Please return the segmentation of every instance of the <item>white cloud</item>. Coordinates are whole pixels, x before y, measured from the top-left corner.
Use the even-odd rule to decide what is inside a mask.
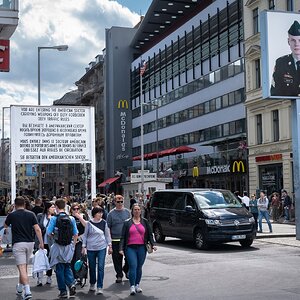
[[[19,25],[11,38],[10,65],[10,73],[0,73],[0,100],[1,106],[8,106],[12,104],[33,105],[37,104],[37,46],[50,46],[66,44],[70,47],[65,53],[54,50],[41,50],[41,105],[51,105],[54,100],[60,98],[71,88],[75,88],[74,83],[84,75],[86,66],[105,48],[105,29],[114,26],[120,26],[133,27],[139,20],[139,16],[115,1],[103,0],[22,0],[19,4]]]

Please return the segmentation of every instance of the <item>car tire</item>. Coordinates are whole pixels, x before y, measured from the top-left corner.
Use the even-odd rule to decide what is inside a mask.
[[[208,243],[205,238],[203,233],[199,228],[197,231],[196,229],[194,236],[194,240],[196,248],[200,250],[204,250],[208,248]]]
[[[252,245],[253,241],[254,240],[250,238],[250,239],[241,240],[240,243],[240,245],[244,248],[248,248]]]
[[[163,243],[165,240],[165,234],[164,236],[161,228],[159,225],[155,225],[153,229],[155,239],[157,243]]]

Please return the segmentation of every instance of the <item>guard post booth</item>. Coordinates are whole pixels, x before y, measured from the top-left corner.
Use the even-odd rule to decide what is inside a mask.
[[[157,178],[157,174],[155,173],[151,173],[147,170],[144,170],[144,196],[148,195],[151,197],[153,193],[157,190],[161,190],[166,189],[167,184],[171,183],[167,180],[172,180],[172,178]],[[123,191],[124,193],[125,207],[129,208],[130,206],[130,197],[128,196],[133,195],[134,197],[137,193],[141,193],[142,188],[141,177],[141,172],[139,169],[138,173],[131,173],[130,178],[130,182],[122,183]]]

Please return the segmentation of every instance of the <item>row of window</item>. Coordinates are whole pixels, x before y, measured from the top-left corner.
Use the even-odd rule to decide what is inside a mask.
[[[279,132],[279,111],[277,110],[273,110],[272,113],[272,126],[273,142],[275,142],[279,141],[280,137]],[[263,142],[263,129],[262,118],[262,114],[258,114],[257,116],[256,114],[256,140],[257,144],[262,144]]]
[[[244,71],[244,59],[240,59],[227,65],[196,80],[178,88],[160,97],[155,99],[155,105],[144,105],[144,114],[156,108],[156,105],[163,106],[187,96],[195,93],[214,84],[225,80],[241,73]],[[132,112],[132,117],[133,119],[140,116],[140,107],[136,107],[140,104],[135,102],[134,100],[131,106],[136,108]]]
[[[253,25],[253,34],[257,34],[259,31],[259,12],[258,8],[256,8],[252,11]],[[289,11],[293,11],[294,9],[293,0],[286,0],[286,10]],[[275,10],[275,0],[269,0],[269,9],[271,10]]]
[[[239,120],[233,121],[211,127],[205,129],[199,130],[185,134],[162,140],[158,142],[158,149],[156,149],[156,142],[151,143],[144,145],[144,152],[149,153],[164,150],[162,149],[167,149],[184,145],[188,145],[197,143],[201,143],[219,138],[231,136],[239,134],[245,133],[246,129],[246,123],[244,118]],[[133,148],[133,156],[136,156],[140,155],[140,146]]]
[[[200,25],[195,28],[192,25],[192,30],[181,38],[178,36],[177,41],[172,41],[170,46],[165,45],[164,50],[160,49],[158,53],[154,53],[152,58],[148,57],[147,66],[143,81],[147,83],[142,90],[149,93],[150,100],[151,96],[150,90],[154,89],[154,98],[157,98],[155,87],[160,87],[160,94],[162,94],[162,84],[171,80],[173,90],[174,86],[174,78],[178,75],[179,86],[181,85],[180,78],[181,73],[186,73],[185,83],[187,83],[187,71],[193,69],[193,76],[195,80],[195,67],[200,64],[202,72],[202,65],[205,60],[209,59],[210,71],[211,69],[211,58],[219,54],[219,67],[220,65],[220,54],[228,49],[228,61],[230,61],[230,48],[239,44],[240,56],[242,51],[243,32],[242,11],[241,0],[239,0],[231,4],[227,3],[227,7],[212,17],[208,16],[208,20],[204,22],[200,21]],[[140,75],[139,68],[135,68],[131,73],[131,99],[137,99],[140,95]],[[165,84],[166,93],[168,91],[167,83]]]
[[[159,119],[148,123],[144,125],[144,133],[146,134],[152,132],[156,130],[156,121],[158,125],[158,129],[164,128],[198,117],[227,107],[232,106],[239,103],[244,102],[244,88],[237,90],[218,97],[205,102],[175,113]],[[133,129],[132,133],[134,137],[140,136],[140,126]]]

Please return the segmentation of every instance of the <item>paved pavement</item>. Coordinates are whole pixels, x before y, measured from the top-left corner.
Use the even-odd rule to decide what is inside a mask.
[[[263,233],[257,233],[257,240],[254,244],[273,244],[278,247],[279,246],[300,247],[300,241],[296,240],[295,225],[293,224],[272,223],[273,229],[273,233],[269,233],[267,224],[263,221]],[[111,256],[107,256],[106,260],[105,283],[105,294],[102,296],[96,296],[89,292],[88,291],[88,283],[83,289],[79,288],[76,299],[92,299],[101,297],[104,299],[131,299],[131,297],[122,296],[127,294],[129,286],[127,281],[120,285],[114,283],[114,273]],[[0,266],[1,264],[0,278],[1,294],[0,299],[16,299],[15,292],[15,287],[18,275],[14,262],[11,251],[6,251],[0,259]],[[36,287],[36,279],[30,278],[30,283],[35,300],[56,299],[58,294],[55,276],[53,276],[53,284],[50,286]],[[156,299],[158,298],[142,295],[138,295],[134,298],[147,299]],[[155,278],[152,276],[148,276],[147,280],[151,281],[160,280]],[[29,275],[31,272],[31,268],[29,268]],[[4,260],[6,265],[3,268]]]

